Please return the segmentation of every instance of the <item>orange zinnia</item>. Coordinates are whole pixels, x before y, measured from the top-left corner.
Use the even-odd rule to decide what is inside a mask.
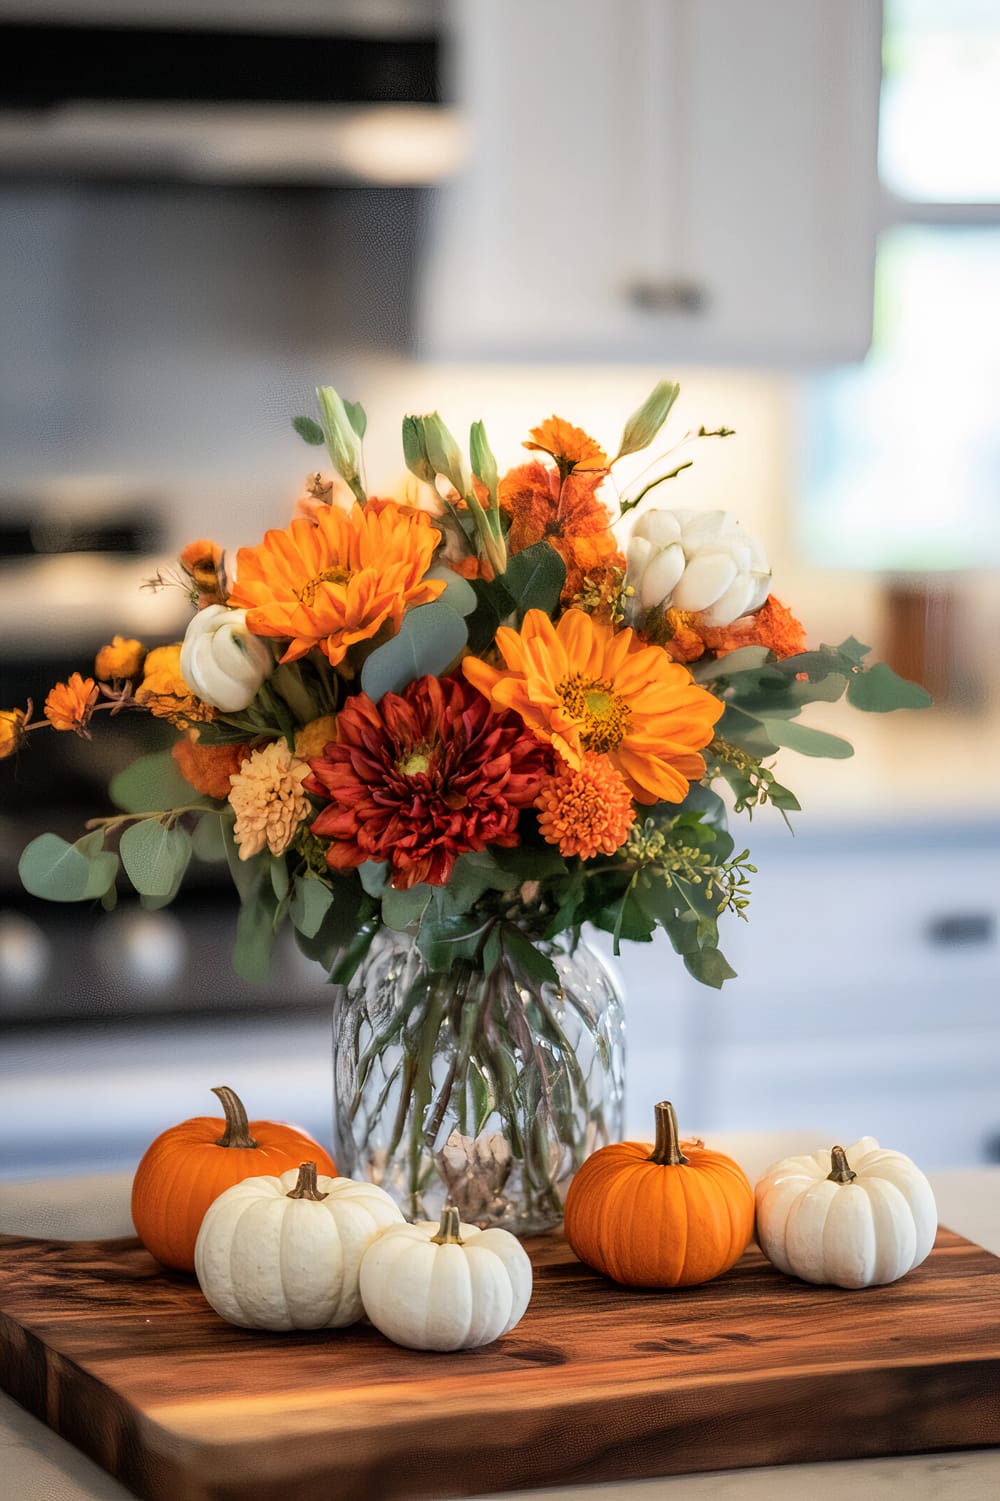
[[[44,705],[45,716],[56,730],[86,734],[86,727],[91,717],[99,696],[99,690],[93,678],[84,679],[79,672],[74,672],[65,683],[58,684],[49,692]]]
[[[678,802],[684,799],[690,782],[702,778],[706,764],[698,752],[712,740],[713,726],[723,712],[723,703],[693,681],[690,674],[658,646],[642,646],[629,627],[617,631],[580,610],[570,609],[554,625],[542,610],[528,610],[519,632],[502,626],[495,639],[508,671],[499,671],[477,658],[467,658],[462,664],[466,677],[499,708],[513,708],[539,737],[548,741],[573,768],[580,769],[588,752],[606,756],[638,802],[648,805],[661,800]]]
[[[227,603],[247,609],[247,627],[255,634],[289,641],[280,662],[296,661],[318,646],[335,667],[353,644],[372,638],[387,625],[395,635],[407,608],[430,602],[444,592],[444,581],[424,579],[441,537],[426,515],[390,501],[371,501],[347,513],[334,506],[325,507],[313,520],[297,517],[286,530],[268,530],[260,547],[239,549],[237,565],[238,578]]]
[[[565,475],[574,470],[605,471],[609,468],[607,455],[600,445],[583,430],[554,415],[537,427],[529,430],[532,441],[525,441],[523,446],[530,450],[539,450],[547,453],[555,459],[561,473]]]

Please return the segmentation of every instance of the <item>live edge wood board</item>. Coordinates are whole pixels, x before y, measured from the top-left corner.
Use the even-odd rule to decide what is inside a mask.
[[[451,1355],[416,1353],[391,1345],[367,1324],[328,1333],[274,1336],[235,1329],[212,1313],[193,1278],[164,1271],[135,1241],[49,1242],[0,1236],[0,1385],[147,1501],[348,1501],[477,1495],[500,1490],[773,1464],[1000,1444],[1000,1259],[944,1229],[925,1264],[894,1285],[854,1292],[815,1287],[780,1276],[752,1247],[730,1273],[700,1288],[659,1293],[620,1288],[580,1265],[557,1234],[527,1242],[536,1270],[532,1302],[517,1329],[488,1348]]]

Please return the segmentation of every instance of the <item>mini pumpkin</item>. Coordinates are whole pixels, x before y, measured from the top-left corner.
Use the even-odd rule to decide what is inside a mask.
[[[374,1326],[394,1343],[419,1350],[452,1351],[485,1345],[508,1332],[521,1320],[531,1296],[532,1265],[522,1245],[511,1233],[495,1226],[484,1230],[460,1221],[457,1208],[445,1206],[439,1221],[391,1226],[366,1251],[361,1263],[360,1288],[365,1311]]]
[[[225,1118],[195,1117],[167,1129],[152,1142],[140,1161],[132,1183],[131,1210],[135,1230],[145,1247],[166,1266],[187,1272],[194,1271],[194,1246],[204,1213],[218,1195],[235,1183],[252,1176],[286,1171],[308,1158],[315,1161],[321,1171],[335,1177],[335,1163],[318,1143],[297,1127],[264,1120],[249,1122],[242,1102],[232,1089],[221,1085],[212,1089],[222,1103]]]
[[[359,1287],[359,1270],[364,1252],[381,1231],[404,1220],[401,1211],[387,1193],[375,1185],[346,1178],[319,1176],[312,1161],[279,1175],[248,1178],[224,1191],[207,1209],[194,1248],[195,1269],[201,1291],[218,1314],[237,1326],[279,1331],[340,1328],[358,1321],[364,1313]]]
[[[664,1101],[656,1106],[656,1139],[653,1145],[630,1141],[606,1145],[586,1159],[570,1184],[565,1203],[564,1232],[569,1246],[584,1263],[621,1284],[646,1287],[673,1287],[701,1284],[731,1268],[747,1248],[754,1228],[754,1189],[736,1161],[695,1141],[680,1142],[674,1105]]]
[[[813,1283],[855,1288],[894,1282],[925,1260],[934,1244],[938,1220],[933,1190],[923,1172],[904,1154],[881,1148],[875,1139],[865,1136],[846,1149],[839,1146],[781,1160],[770,1167],[756,1186],[757,1237],[764,1255],[783,1273]]]

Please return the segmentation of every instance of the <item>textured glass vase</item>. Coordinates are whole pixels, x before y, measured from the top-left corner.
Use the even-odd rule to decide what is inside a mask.
[[[624,1096],[624,1007],[617,980],[606,960],[582,939],[572,947],[569,934],[534,943],[555,966],[560,983],[537,978],[507,950],[488,976],[461,960],[446,974],[430,973],[412,936],[382,927],[349,985],[340,989],[334,1011],[334,1148],[340,1172],[372,1180],[391,1194],[408,1219],[437,1219],[445,1202],[453,1203],[467,1222],[502,1226],[522,1236],[558,1226],[569,1181],[586,1156],[622,1135]]]

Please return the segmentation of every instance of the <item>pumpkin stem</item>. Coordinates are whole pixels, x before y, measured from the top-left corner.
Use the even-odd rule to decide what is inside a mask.
[[[442,1210],[438,1231],[431,1239],[431,1243],[438,1244],[464,1244],[460,1235],[460,1218],[458,1208],[452,1205],[445,1205]]]
[[[653,1151],[646,1160],[659,1165],[682,1165],[690,1162],[681,1151],[678,1127],[675,1110],[672,1103],[664,1101],[656,1104],[656,1133]]]
[[[302,1163],[299,1168],[298,1178],[294,1187],[285,1196],[292,1199],[307,1199],[318,1202],[329,1196],[327,1192],[318,1190],[317,1175],[317,1166],[315,1162],[309,1161]]]
[[[839,1146],[834,1146],[831,1152],[832,1170],[828,1176],[828,1180],[840,1184],[849,1184],[858,1176],[850,1167],[844,1149]]]
[[[250,1133],[248,1116],[242,1102],[232,1089],[226,1086],[220,1086],[211,1088],[222,1104],[225,1115],[225,1129],[223,1135],[214,1143],[220,1147],[256,1148],[259,1144]]]

